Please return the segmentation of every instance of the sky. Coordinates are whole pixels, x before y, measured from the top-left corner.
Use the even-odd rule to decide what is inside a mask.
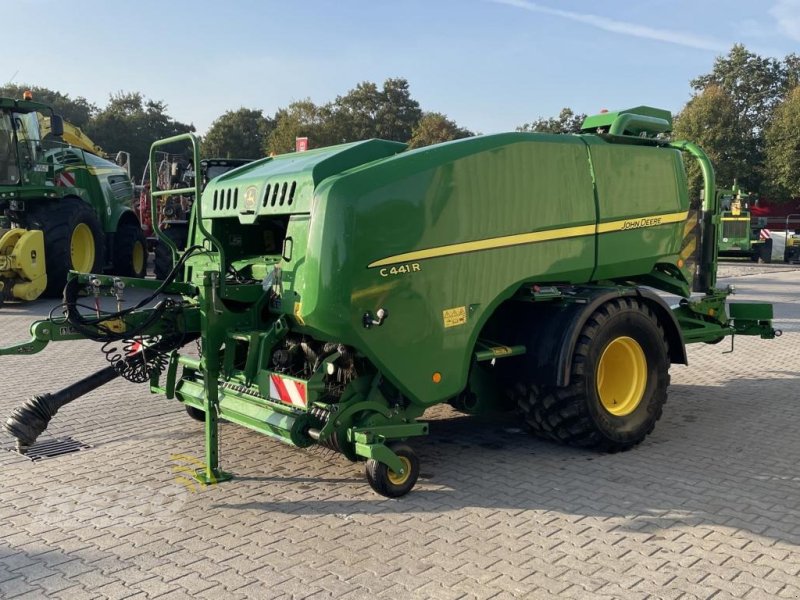
[[[589,114],[647,104],[677,112],[692,95],[688,80],[710,71],[716,56],[724,55],[737,42],[762,55],[778,57],[800,50],[800,0],[535,0],[312,0],[275,2],[270,0],[184,1],[2,0],[5,52],[0,62],[0,82],[29,83],[84,97],[101,107],[117,91],[136,91],[167,104],[169,115],[204,132],[217,116],[240,107],[262,109],[268,115],[295,100],[308,98],[321,105],[366,80],[380,83],[390,77],[405,77],[423,110],[443,112],[460,125],[483,134],[511,130],[538,117],[556,116],[563,106]]]

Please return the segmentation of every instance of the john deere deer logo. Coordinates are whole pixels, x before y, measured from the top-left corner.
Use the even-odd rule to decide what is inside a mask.
[[[250,212],[254,211],[256,206],[257,189],[255,186],[251,186],[246,189],[244,197],[244,210]]]

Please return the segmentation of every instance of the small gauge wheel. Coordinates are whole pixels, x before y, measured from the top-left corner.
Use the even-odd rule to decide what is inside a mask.
[[[189,405],[185,405],[185,410],[189,417],[196,421],[201,422],[205,422],[205,411],[199,409]]]
[[[419,460],[416,454],[408,445],[401,443],[388,444],[390,449],[395,453],[403,464],[403,473],[395,473],[386,465],[374,459],[369,459],[366,464],[366,477],[373,490],[383,496],[390,498],[396,498],[406,495],[414,487],[419,475]]]

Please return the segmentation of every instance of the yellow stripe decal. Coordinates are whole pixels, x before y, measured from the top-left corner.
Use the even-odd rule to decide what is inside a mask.
[[[685,221],[688,216],[688,211],[673,213],[607,222],[526,233],[491,238],[436,247],[395,255],[369,263],[368,268],[382,267],[403,262],[408,262],[485,250],[494,249],[561,239],[565,239],[592,235],[596,233],[610,233],[657,226]]]
[[[119,169],[111,167],[87,167],[88,171],[93,175],[115,174],[119,173],[121,168]]]
[[[597,229],[598,233],[605,233],[652,227],[657,226],[685,221],[688,217],[688,211],[677,213],[672,213],[607,222],[603,223],[599,223]]]

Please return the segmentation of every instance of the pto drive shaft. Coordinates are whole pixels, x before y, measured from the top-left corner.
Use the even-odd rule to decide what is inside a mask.
[[[17,439],[17,449],[20,454],[25,454],[27,450],[47,427],[51,419],[60,408],[77,398],[115,379],[119,374],[113,366],[108,366],[91,375],[53,394],[47,394],[36,395],[25,402],[22,406],[15,409],[4,425],[5,430]]]

